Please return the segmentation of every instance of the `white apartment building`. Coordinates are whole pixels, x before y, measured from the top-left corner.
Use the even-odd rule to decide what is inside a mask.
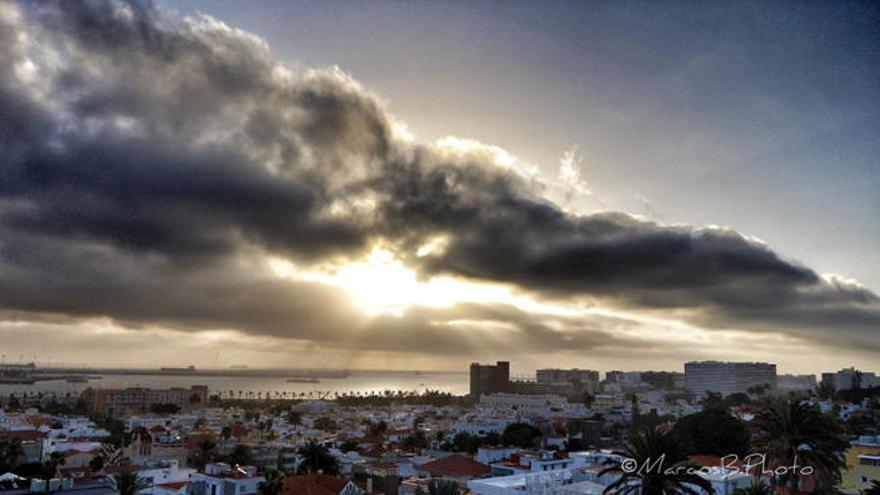
[[[526,395],[502,393],[482,395],[480,399],[480,406],[484,408],[502,411],[515,411],[518,415],[547,417],[562,416],[579,417],[586,416],[588,412],[583,404],[570,404],[565,397],[550,394],[546,395]]]
[[[833,388],[835,391],[848,390],[860,388],[864,389],[876,387],[880,386],[880,379],[872,372],[864,372],[851,368],[845,368],[833,373],[822,373],[822,385]]]
[[[704,395],[708,392],[720,393],[723,397],[736,393],[748,393],[749,389],[756,387],[767,387],[769,391],[775,391],[777,387],[776,364],[757,362],[735,362],[702,361],[685,363],[685,388],[698,396]]]
[[[777,387],[782,392],[789,392],[793,391],[798,392],[806,392],[815,389],[817,383],[815,375],[796,375],[786,374],[777,376]]]
[[[221,463],[214,463],[206,465],[204,473],[192,473],[187,492],[193,495],[256,495],[259,491],[258,486],[266,477],[256,475],[256,468],[252,466],[237,466],[233,468],[229,464]]]

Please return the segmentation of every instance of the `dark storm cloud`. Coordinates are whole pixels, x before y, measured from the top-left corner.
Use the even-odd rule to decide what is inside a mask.
[[[394,139],[390,120],[376,100],[337,70],[291,73],[274,64],[262,41],[206,18],[182,21],[166,18],[147,3],[83,2],[39,2],[16,9],[4,4],[0,25],[0,306],[8,310],[111,317],[127,324],[160,324],[177,328],[234,328],[253,333],[402,350],[416,340],[443,353],[446,333],[491,339],[492,333],[472,324],[452,328],[447,321],[469,315],[479,321],[508,324],[517,344],[550,349],[592,346],[609,334],[560,323],[568,333],[547,326],[524,313],[458,306],[451,310],[412,309],[404,318],[379,318],[364,324],[340,292],[317,284],[275,279],[240,265],[255,253],[269,253],[305,264],[363,254],[377,239],[390,244],[402,258],[425,274],[448,273],[475,279],[505,282],[550,297],[594,296],[634,307],[691,309],[706,326],[783,330],[819,339],[831,328],[844,334],[844,344],[877,343],[880,301],[875,294],[852,284],[831,282],[730,230],[658,225],[617,212],[576,217],[547,202],[533,182],[479,154],[452,154]],[[439,234],[446,237],[445,249],[421,258],[413,254],[420,245]],[[359,329],[371,337],[358,344],[352,335]]]

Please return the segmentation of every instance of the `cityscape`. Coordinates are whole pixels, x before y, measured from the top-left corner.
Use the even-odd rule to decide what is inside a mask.
[[[841,457],[838,461],[816,459],[806,450],[799,461],[824,463],[785,479],[785,485],[816,487],[834,479],[835,489],[844,494],[864,494],[880,476],[880,378],[873,372],[849,368],[813,375],[777,374],[775,363],[700,361],[683,363],[683,372],[543,368],[526,379],[513,377],[508,360],[492,364],[471,363],[467,375],[468,393],[457,394],[435,389],[358,392],[244,392],[240,390],[213,390],[204,385],[164,388],[103,388],[96,369],[63,375],[31,365],[0,365],[0,381],[21,391],[0,396],[0,441],[6,489],[38,492],[106,489],[105,478],[129,470],[145,481],[139,492],[172,495],[197,494],[254,495],[275,489],[277,493],[393,493],[409,495],[447,490],[483,495],[547,494],[604,494],[629,473],[620,470],[635,431],[646,427],[680,441],[678,455],[695,466],[697,479],[685,482],[700,493],[732,494],[755,488],[755,483],[777,484],[780,477],[764,456],[789,455],[775,444],[776,435],[796,435],[796,442],[833,442]],[[321,381],[345,381],[358,372],[273,370],[274,374],[318,388]],[[40,380],[85,383],[82,393],[28,392],[26,387]],[[793,406],[799,414],[827,418],[827,425],[779,425],[777,414],[791,420]],[[138,369],[142,375],[182,375],[197,383],[198,368]],[[430,380],[430,373],[413,372],[419,379]]]
[[[880,5],[877,1],[629,0],[368,0],[0,0],[0,495],[880,495]]]

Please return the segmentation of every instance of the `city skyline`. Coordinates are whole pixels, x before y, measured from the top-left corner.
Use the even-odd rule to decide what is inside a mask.
[[[169,2],[0,3],[0,349],[11,363],[19,356],[96,365],[223,367],[230,364],[268,367],[465,370],[468,363],[510,360],[522,369],[679,370],[685,361],[767,361],[784,373],[813,373],[850,367],[873,370],[880,344],[880,233],[876,219],[880,214],[880,79],[875,61],[880,45],[869,27],[880,17],[875,4],[852,2],[837,10],[819,5],[676,6],[659,13],[646,1],[582,8],[563,3],[502,9],[495,4],[410,6],[379,3],[370,11],[354,5]],[[517,53],[488,56],[504,44]]]

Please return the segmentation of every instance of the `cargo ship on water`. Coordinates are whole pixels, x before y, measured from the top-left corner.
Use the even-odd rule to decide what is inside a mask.
[[[36,366],[33,362],[26,364],[0,364],[0,384],[34,384],[36,380],[35,374],[36,370]]]
[[[195,366],[191,365],[186,367],[160,367],[160,371],[164,373],[194,373],[197,371]]]

